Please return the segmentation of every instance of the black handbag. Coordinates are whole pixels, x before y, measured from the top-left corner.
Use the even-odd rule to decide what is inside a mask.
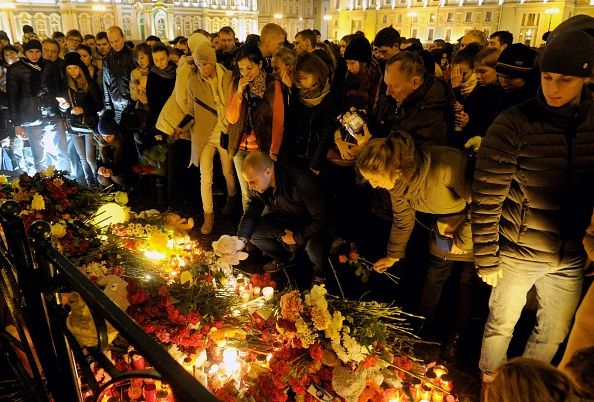
[[[122,113],[120,125],[123,129],[129,132],[136,133],[143,133],[147,131],[149,127],[149,122],[150,118],[148,110],[138,101],[137,102],[129,104],[126,108]]]
[[[194,100],[197,104],[203,108],[211,113],[218,118],[218,112],[213,108],[202,101],[196,97],[195,96]],[[229,134],[227,133],[221,132],[220,135],[220,145],[223,149],[228,150],[229,144]]]
[[[67,127],[67,131],[72,134],[77,135],[89,135],[94,134],[93,124],[89,124],[86,120],[84,115],[73,115],[69,113],[65,113],[65,119]],[[71,92],[70,88],[68,88],[68,95],[70,99],[70,103],[71,107],[77,107],[75,99]]]

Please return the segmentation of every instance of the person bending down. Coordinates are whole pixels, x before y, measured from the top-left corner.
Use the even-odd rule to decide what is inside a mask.
[[[314,282],[319,283],[324,280],[324,269],[328,256],[331,238],[322,196],[315,177],[310,172],[291,165],[274,162],[266,153],[257,151],[248,153],[242,166],[242,174],[249,187],[249,197],[248,204],[238,228],[238,236],[246,245],[248,241],[274,260],[264,266],[264,271],[277,271],[294,265],[293,258],[296,250],[304,248],[314,268]],[[267,212],[263,214],[266,207]]]

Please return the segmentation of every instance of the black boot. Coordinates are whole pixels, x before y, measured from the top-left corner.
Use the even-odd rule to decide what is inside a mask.
[[[224,215],[231,215],[236,211],[239,201],[241,197],[241,193],[238,191],[235,195],[231,196],[227,196],[225,205],[221,213]]]

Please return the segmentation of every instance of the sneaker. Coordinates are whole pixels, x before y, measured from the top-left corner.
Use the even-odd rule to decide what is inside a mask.
[[[268,263],[263,266],[263,270],[266,272],[272,273],[294,267],[296,265],[292,258],[291,259],[283,261],[278,260],[274,260]]]

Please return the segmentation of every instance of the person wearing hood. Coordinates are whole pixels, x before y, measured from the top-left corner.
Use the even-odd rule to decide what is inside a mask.
[[[472,221],[475,265],[482,280],[493,287],[489,302],[490,313],[485,327],[479,364],[485,384],[493,380],[492,374],[506,359],[508,346],[530,290],[535,287],[538,304],[536,324],[522,356],[550,362],[568,333],[582,290],[583,272],[586,256],[582,243],[594,203],[594,101],[586,86],[594,67],[594,38],[581,30],[561,33],[547,44],[540,59],[540,87],[533,98],[500,114],[490,126],[478,152],[473,187]]]
[[[42,46],[38,40],[33,39],[23,44],[24,55],[21,59],[8,67],[6,84],[7,90],[9,119],[14,127],[15,138],[12,144],[16,157],[22,155],[23,141],[28,139],[34,163],[35,171],[40,172],[47,167],[47,158],[43,143],[44,131],[43,117],[41,111],[44,93],[42,85],[42,73],[43,69]],[[24,170],[26,165],[24,160],[19,160],[18,167]]]
[[[96,175],[97,165],[95,153],[94,133],[98,122],[98,113],[102,108],[102,99],[98,84],[92,79],[86,66],[77,52],[67,53],[64,61],[65,67],[65,75],[67,82],[67,93],[66,102],[60,103],[60,109],[64,115],[75,148],[81,163],[87,185],[91,186],[97,184]]]
[[[162,109],[174,90],[176,75],[176,66],[168,60],[170,51],[168,47],[163,44],[155,44],[151,50],[153,64],[147,77],[146,88],[146,98],[148,103],[150,119],[150,126],[154,126]]]

